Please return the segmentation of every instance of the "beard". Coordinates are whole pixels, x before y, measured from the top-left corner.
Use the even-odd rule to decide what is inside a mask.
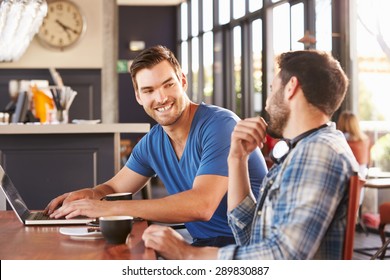
[[[270,99],[266,108],[266,120],[268,124],[267,133],[273,138],[279,139],[283,137],[283,133],[290,115],[290,109],[287,105],[284,100],[284,96],[283,92],[284,88],[280,88],[277,92],[276,91]]]

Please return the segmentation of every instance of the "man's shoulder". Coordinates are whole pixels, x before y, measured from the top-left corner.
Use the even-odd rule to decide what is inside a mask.
[[[346,141],[344,136],[338,131],[334,129],[329,129],[327,128],[323,130],[320,130],[316,133],[314,133],[308,137],[307,138],[306,140],[302,141],[306,145],[323,145],[331,147],[336,146],[347,144],[347,141]]]
[[[313,156],[313,152],[317,156],[325,157],[324,156],[331,158],[334,157],[340,158],[338,159],[343,160],[347,158],[350,159],[352,156],[349,146],[345,138],[341,132],[335,129],[327,129],[323,131],[320,131],[311,137],[308,137],[307,141],[302,141],[305,143],[302,148],[307,151],[303,153],[306,155],[308,150]]]
[[[219,106],[202,103],[201,103],[198,109],[198,113],[200,117],[200,119],[218,119],[229,118],[234,119],[236,122],[239,118],[235,113],[230,110],[227,109]]]
[[[220,133],[221,135],[225,133],[231,134],[231,132],[237,123],[239,119],[237,115],[231,111],[221,107],[213,105],[207,105],[203,103],[198,107],[197,115],[194,119],[192,125],[192,131],[195,132],[195,130],[198,134],[209,133]]]
[[[194,118],[191,125],[191,135],[196,137],[204,139],[217,139],[221,142],[221,138],[226,138],[226,137],[230,140],[230,136],[239,119],[234,113],[224,108],[213,105],[207,105],[202,103],[199,107],[195,117]]]
[[[336,146],[341,144],[346,145],[347,145],[347,142],[343,134],[339,131],[335,129],[331,128],[330,128],[323,131],[319,131],[318,135],[315,139],[314,141],[322,142],[325,143],[329,143],[331,146],[336,145]]]

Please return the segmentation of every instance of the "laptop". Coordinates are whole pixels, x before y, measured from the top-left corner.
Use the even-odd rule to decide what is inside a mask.
[[[90,222],[96,220],[88,217],[80,217],[69,219],[62,218],[58,219],[53,219],[43,213],[43,211],[30,211],[16,188],[7,174],[6,174],[1,165],[0,166],[0,188],[3,192],[8,202],[11,206],[19,220],[25,225],[49,225],[86,224]]]

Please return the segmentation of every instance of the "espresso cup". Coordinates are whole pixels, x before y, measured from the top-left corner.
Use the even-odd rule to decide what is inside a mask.
[[[133,216],[107,216],[99,218],[100,230],[107,243],[114,244],[121,244],[126,243],[128,235],[131,233],[133,222]]]
[[[130,192],[127,192],[123,193],[115,193],[109,194],[102,198],[101,200],[111,201],[124,200],[132,200],[132,193]]]

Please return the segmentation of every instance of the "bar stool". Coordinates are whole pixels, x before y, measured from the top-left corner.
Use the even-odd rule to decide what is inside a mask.
[[[379,208],[380,218],[379,232],[382,242],[382,248],[383,250],[379,258],[382,259],[384,259],[386,252],[387,247],[389,244],[389,242],[386,242],[385,226],[388,224],[390,224],[390,202],[386,202],[382,204],[381,204]]]

